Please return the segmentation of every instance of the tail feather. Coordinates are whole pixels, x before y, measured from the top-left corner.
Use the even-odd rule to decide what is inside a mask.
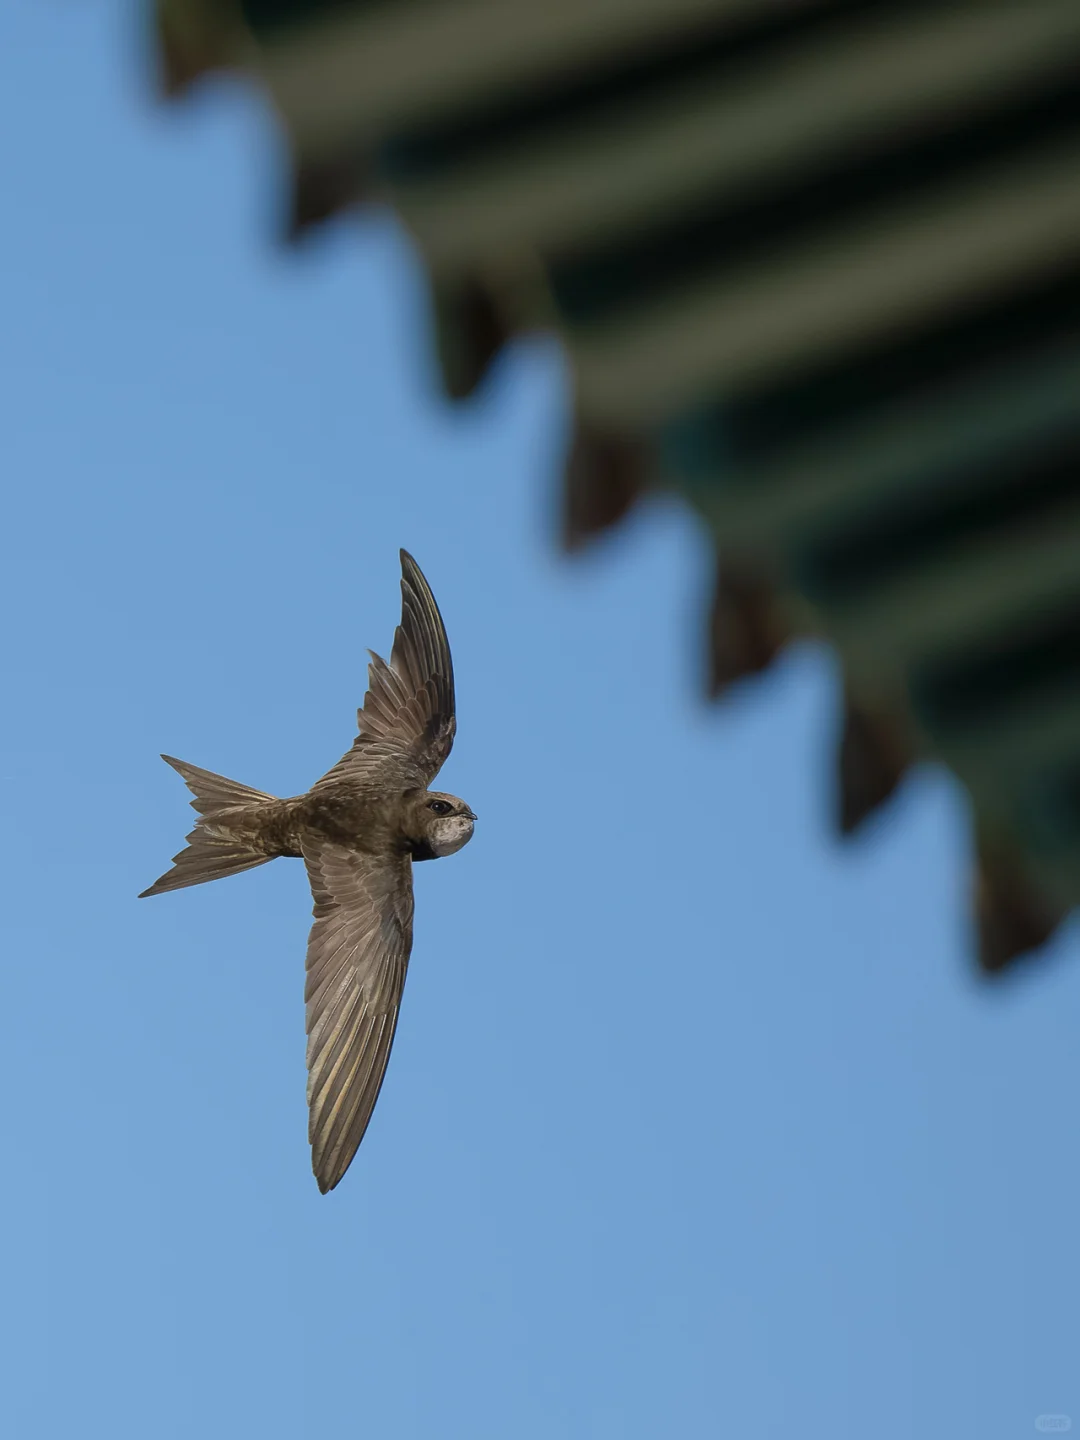
[[[265,864],[274,857],[259,853],[239,843],[220,843],[197,829],[188,836],[189,845],[174,858],[173,868],[137,897],[142,898],[207,882]]]
[[[163,754],[162,759],[179,773],[195,798],[190,804],[203,815],[230,806],[274,799],[274,797],[224,777]]]
[[[223,825],[209,828],[206,819],[201,819],[187,837],[188,845],[174,857],[173,867],[138,897],[142,898],[222,878],[266,863],[274,857],[250,845]],[[235,807],[273,801],[275,797],[168,756],[162,756],[181,776],[195,797],[191,804],[204,817],[211,819],[217,814]]]

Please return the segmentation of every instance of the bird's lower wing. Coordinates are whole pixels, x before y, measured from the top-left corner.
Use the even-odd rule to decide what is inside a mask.
[[[313,837],[302,844],[315,904],[307,955],[306,1001],[309,1128],[313,1169],[322,1193],[333,1189],[344,1175],[364,1135],[379,1093],[393,1041],[411,947],[413,906],[411,864],[407,856],[371,857]]]

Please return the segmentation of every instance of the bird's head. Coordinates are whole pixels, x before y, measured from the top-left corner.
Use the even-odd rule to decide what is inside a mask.
[[[440,792],[423,791],[410,797],[410,816],[409,833],[413,860],[441,858],[459,850],[472,838],[476,817],[464,801],[455,796]]]

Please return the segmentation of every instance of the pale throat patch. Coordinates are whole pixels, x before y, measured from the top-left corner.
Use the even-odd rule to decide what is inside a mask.
[[[472,821],[463,816],[449,816],[439,819],[429,832],[429,844],[434,854],[441,858],[454,853],[462,848],[472,837],[474,826]]]

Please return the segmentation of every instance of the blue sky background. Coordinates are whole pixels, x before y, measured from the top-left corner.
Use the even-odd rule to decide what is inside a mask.
[[[1080,1415],[1078,943],[1072,928],[1040,965],[989,991],[975,984],[966,947],[965,805],[945,776],[919,774],[872,836],[847,852],[829,840],[827,770],[836,718],[835,673],[826,653],[805,647],[721,710],[699,701],[697,613],[707,575],[705,545],[684,513],[655,510],[580,564],[555,555],[552,497],[566,431],[564,381],[554,349],[535,343],[504,357],[479,403],[453,410],[437,398],[417,259],[388,217],[339,222],[298,254],[274,247],[282,155],[254,98],[218,85],[180,111],[151,104],[139,14],[132,5],[10,0],[0,13],[4,225],[0,230],[4,630],[0,765],[4,882],[0,1073],[4,1167],[0,1432],[23,1440],[359,1436],[387,1440],[644,1440],[672,1436],[1005,1440],[1032,1434],[1040,1413]],[[281,794],[302,790],[349,745],[368,647],[387,649],[397,617],[400,544],[421,560],[445,612],[458,670],[460,739],[443,777],[481,816],[474,843],[455,859],[419,869],[415,953],[390,1074],[365,1144],[341,1188],[320,1198],[305,1145],[302,973],[311,898],[293,861],[147,903],[135,899],[179,847],[192,815],[161,750]]]

